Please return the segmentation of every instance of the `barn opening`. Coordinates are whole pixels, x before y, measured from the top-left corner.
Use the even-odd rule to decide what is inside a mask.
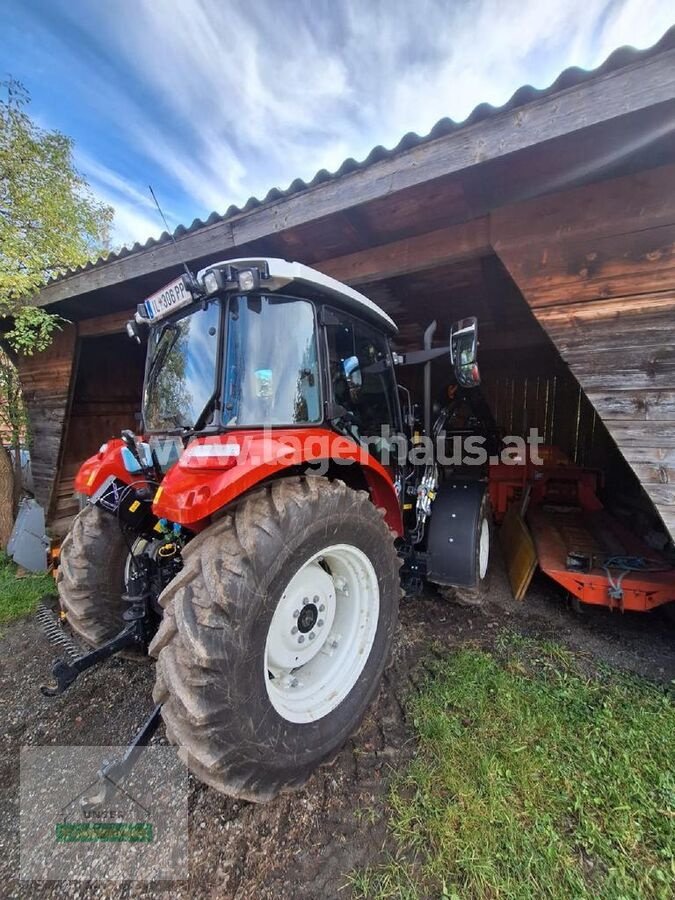
[[[59,536],[67,531],[72,517],[77,512],[79,503],[73,492],[73,480],[82,461],[97,452],[101,444],[110,437],[117,437],[123,429],[137,430],[139,426],[145,355],[145,347],[129,339],[125,332],[99,336],[87,336],[79,339],[76,355],[75,370],[70,411],[64,433],[61,465],[50,512],[51,530]]]
[[[527,438],[533,428],[546,446],[557,449],[557,459],[599,470],[602,502],[639,532],[664,530],[634,471],[624,458],[588,397],[556,347],[541,326],[502,262],[494,253],[456,264],[361,286],[364,293],[383,306],[401,327],[396,346],[403,351],[421,348],[425,327],[436,320],[435,347],[448,342],[452,322],[465,317],[477,316],[479,331],[479,360],[482,382],[479,390],[463,392],[477,419],[486,418],[485,403],[499,435]],[[449,356],[432,361],[432,392],[435,411],[448,404],[454,381]],[[423,366],[399,369],[398,378],[419,404],[423,398]]]

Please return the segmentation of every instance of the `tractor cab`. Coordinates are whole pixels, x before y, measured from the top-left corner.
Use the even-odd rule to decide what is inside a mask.
[[[302,264],[273,259],[242,259],[213,264],[194,277],[186,274],[139,305],[135,320],[128,325],[130,335],[140,338],[140,328],[149,328],[148,353],[143,402],[143,424],[147,434],[210,434],[247,429],[327,427],[359,440],[368,440],[375,451],[386,439],[383,434],[401,434],[404,430],[394,365],[421,363],[444,354],[453,365],[457,383],[467,388],[478,385],[476,319],[465,319],[453,325],[447,350],[439,349],[403,356],[391,352],[390,340],[398,330],[392,319],[364,295]],[[408,410],[404,422],[410,425],[411,414]]]
[[[273,260],[236,260],[210,266],[194,279],[186,275],[141,304],[129,332],[137,335],[139,327],[150,327],[143,409],[144,426],[147,433],[219,433],[227,430],[329,426],[347,415],[354,433],[375,433],[384,425],[400,430],[400,415],[389,338],[397,329],[391,318],[363,295],[301,264]]]

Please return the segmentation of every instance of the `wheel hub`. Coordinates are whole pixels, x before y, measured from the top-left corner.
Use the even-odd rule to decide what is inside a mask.
[[[312,562],[301,569],[289,583],[281,598],[273,617],[268,636],[268,668],[273,677],[306,664],[321,650],[331,629],[335,613],[336,589],[331,577],[318,562]]]
[[[319,612],[317,607],[314,603],[310,603],[302,608],[297,621],[299,632],[305,634],[311,632],[318,620],[319,616]]]

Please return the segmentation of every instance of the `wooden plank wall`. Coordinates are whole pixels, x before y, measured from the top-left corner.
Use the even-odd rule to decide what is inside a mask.
[[[675,537],[675,251],[675,166],[665,166],[632,176],[602,182],[494,211],[491,218],[491,237],[493,245],[539,321],[553,341],[624,456],[634,470],[670,532]]]
[[[49,513],[49,520],[54,534],[66,530],[70,518],[77,512],[78,503],[73,496],[73,480],[82,461],[95,453],[103,442],[112,436],[118,436],[123,429],[137,430],[136,414],[140,412],[145,356],[145,347],[130,341],[125,333],[89,336],[85,327],[85,337],[81,338],[77,372],[73,389],[67,428],[64,433],[60,467],[56,475],[55,489]]]
[[[66,324],[56,335],[50,347],[44,352],[21,358],[18,367],[26,405],[30,420],[31,440],[31,463],[36,499],[48,510],[51,498],[54,475],[58,467],[61,452],[62,436],[70,399],[71,378],[75,367],[77,328],[75,324]]]
[[[577,381],[568,371],[514,374],[502,368],[494,368],[482,366],[482,391],[498,426],[508,435],[519,435],[527,437],[530,429],[536,429],[544,444],[557,447],[573,462],[579,465],[602,470],[609,484],[620,484],[625,481],[625,467],[620,454],[603,421]]]
[[[144,349],[136,347],[124,335],[124,323],[130,316],[129,310],[66,325],[58,332],[48,350],[19,360],[18,367],[30,421],[31,461],[36,497],[46,510],[48,523],[57,518],[73,514],[76,510],[73,494],[73,477],[82,460],[95,451],[102,441],[122,428],[135,426],[134,414],[139,407],[144,363]],[[79,365],[83,346],[85,366]]]

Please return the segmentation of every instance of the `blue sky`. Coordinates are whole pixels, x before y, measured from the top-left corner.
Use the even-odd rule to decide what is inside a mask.
[[[407,0],[73,0],[0,0],[0,72],[20,79],[32,94],[31,114],[45,127],[60,129],[76,140],[76,161],[97,195],[116,208],[114,244],[140,242],[163,231],[146,186],[152,182],[172,227],[264,194],[273,186],[286,187],[296,176],[309,180],[320,168],[335,170],[348,155],[362,160],[376,143],[392,147],[407,130],[424,134],[444,115],[461,121],[481,101],[501,105],[524,82],[546,88],[566,66],[597,67],[614,48],[628,43],[641,48],[652,45],[675,20],[671,5],[663,0]]]

